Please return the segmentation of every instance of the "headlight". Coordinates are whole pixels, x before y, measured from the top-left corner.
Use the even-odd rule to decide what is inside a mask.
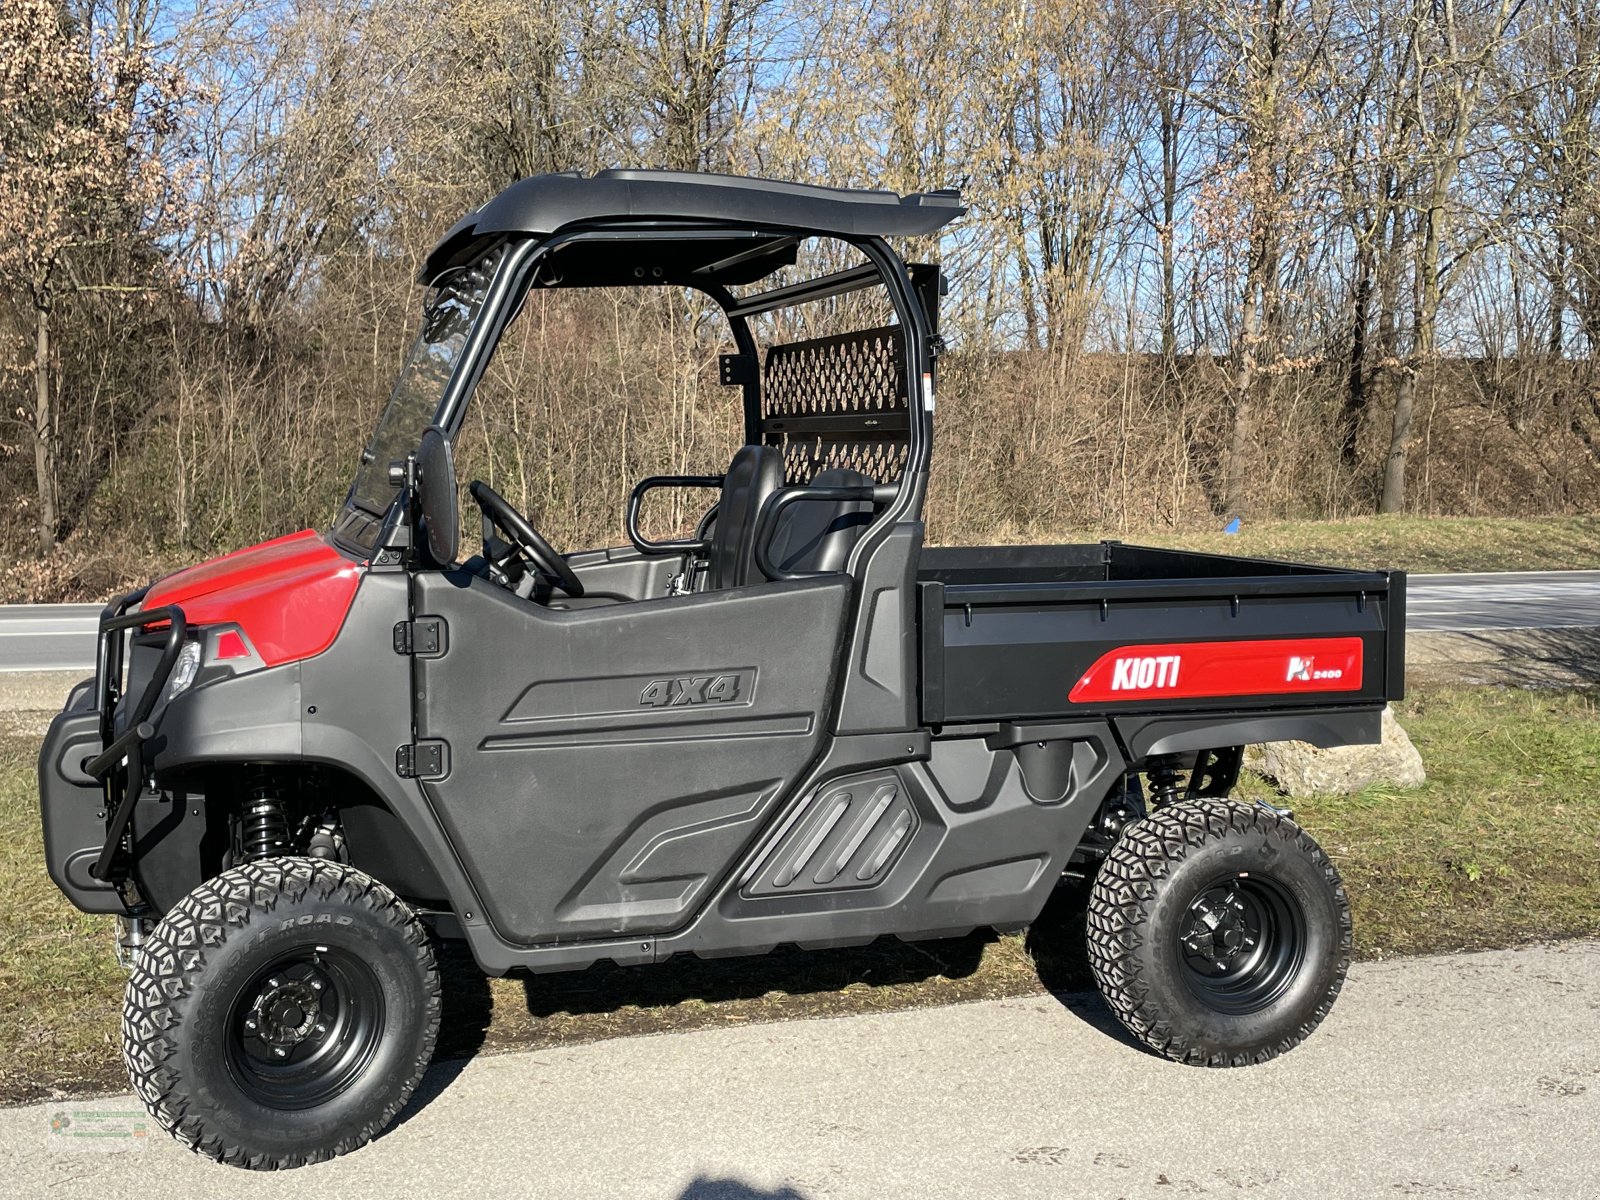
[[[164,698],[169,701],[189,687],[193,682],[198,671],[201,659],[201,644],[197,641],[188,641],[183,646],[171,673]]]

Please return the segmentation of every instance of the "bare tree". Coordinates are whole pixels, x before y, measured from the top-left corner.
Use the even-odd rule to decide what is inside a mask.
[[[1417,224],[1410,303],[1412,318],[1411,348],[1399,374],[1379,508],[1383,514],[1403,511],[1406,501],[1406,468],[1420,374],[1433,366],[1437,349],[1439,315],[1445,287],[1444,250],[1452,237],[1457,206],[1456,185],[1474,137],[1485,118],[1483,103],[1491,74],[1505,48],[1508,31],[1519,6],[1515,0],[1496,0],[1483,11],[1461,15],[1454,0],[1418,2],[1410,16],[1417,30],[1410,39],[1411,66],[1405,86],[1412,140],[1410,155],[1417,168],[1416,188],[1404,201],[1412,210]]]
[[[54,323],[63,296],[139,292],[147,283],[138,267],[127,280],[105,276],[106,261],[127,261],[127,244],[169,234],[181,219],[177,181],[156,151],[177,120],[179,101],[172,78],[159,69],[148,41],[150,14],[144,5],[120,4],[102,38],[52,0],[9,0],[0,13],[0,226],[9,231],[0,244],[0,272],[21,281],[11,309],[30,344],[24,368],[31,385],[24,411],[33,452],[38,552],[49,555],[59,536],[60,381],[55,371]]]
[[[1307,108],[1302,99],[1310,75],[1320,69],[1320,13],[1314,6],[1298,7],[1293,0],[1217,0],[1205,14],[1216,57],[1216,76],[1204,96],[1220,123],[1224,140],[1211,194],[1217,228],[1230,230],[1240,247],[1238,316],[1231,341],[1232,409],[1222,471],[1221,504],[1224,513],[1238,515],[1249,510],[1263,384],[1272,377],[1261,369],[1280,353],[1281,274],[1287,222],[1303,196],[1308,154]]]
[[[1192,184],[1193,120],[1195,92],[1206,55],[1201,23],[1193,5],[1164,3],[1159,0],[1136,0],[1118,15],[1138,67],[1131,84],[1148,92],[1155,113],[1156,135],[1134,138],[1136,175],[1140,199],[1137,215],[1153,232],[1159,254],[1159,343],[1165,381],[1172,381],[1177,353],[1180,298],[1178,289],[1179,237],[1179,207]]]

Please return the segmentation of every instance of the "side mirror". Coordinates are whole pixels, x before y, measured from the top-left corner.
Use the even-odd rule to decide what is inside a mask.
[[[417,498],[421,529],[431,558],[439,567],[448,567],[455,562],[459,545],[458,491],[451,444],[439,426],[429,426],[423,433],[417,454]]]

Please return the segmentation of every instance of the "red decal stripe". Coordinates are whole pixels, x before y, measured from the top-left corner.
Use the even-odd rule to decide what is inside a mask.
[[[1180,699],[1275,694],[1357,691],[1362,685],[1362,639],[1355,637],[1304,639],[1279,639],[1124,646],[1102,655],[1074,685],[1068,699],[1073,703],[1110,702],[1151,699]]]

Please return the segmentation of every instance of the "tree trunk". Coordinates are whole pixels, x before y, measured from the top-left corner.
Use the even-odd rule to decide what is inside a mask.
[[[1162,154],[1162,212],[1160,233],[1161,255],[1161,350],[1165,380],[1170,383],[1174,375],[1177,350],[1177,307],[1175,229],[1178,199],[1179,137],[1178,123],[1174,115],[1172,102],[1168,99],[1161,104],[1160,135]]]
[[[1240,339],[1235,370],[1235,401],[1230,441],[1226,463],[1223,496],[1224,516],[1242,517],[1248,508],[1249,480],[1254,432],[1255,355],[1259,334],[1260,311],[1258,302],[1256,273],[1252,271],[1243,301]]]
[[[1392,423],[1389,453],[1386,463],[1379,512],[1385,514],[1403,512],[1405,505],[1405,480],[1408,448],[1413,418],[1418,376],[1432,360],[1435,344],[1436,319],[1441,297],[1439,273],[1439,246],[1444,203],[1448,196],[1448,175],[1436,185],[1430,206],[1423,218],[1424,236],[1417,266],[1414,290],[1415,336],[1412,359],[1400,377]]]
[[[1025,344],[1028,349],[1038,351],[1042,346],[1037,300],[1033,283],[1033,275],[1029,253],[1024,247],[1016,255],[1020,297],[1025,326]],[[1019,213],[1018,222],[1022,219]]]
[[[1564,204],[1558,204],[1558,223],[1554,260],[1547,277],[1550,295],[1550,312],[1547,348],[1550,359],[1559,361],[1564,351],[1564,329],[1566,310],[1567,250],[1566,245]]]
[[[56,449],[54,440],[51,392],[49,309],[47,305],[35,304],[35,357],[33,367],[35,397],[33,419],[35,472],[39,515],[38,528],[38,549],[41,557],[49,556],[55,549],[58,524],[56,507],[57,475]]]
[[[1359,438],[1361,427],[1369,402],[1369,382],[1367,358],[1367,344],[1372,290],[1373,252],[1370,240],[1362,240],[1358,247],[1346,392],[1340,415],[1340,455],[1345,467],[1354,468],[1359,464]]]
[[[1375,272],[1379,299],[1377,315],[1376,348],[1378,358],[1389,364],[1399,356],[1399,329],[1397,319],[1402,303],[1402,268],[1405,255],[1406,227],[1403,188],[1391,178],[1386,182],[1383,218],[1378,224],[1375,236],[1379,249]]]
[[[1406,463],[1407,450],[1414,411],[1417,371],[1414,366],[1403,371],[1397,385],[1395,407],[1392,420],[1390,446],[1386,461],[1379,510],[1383,514],[1400,513],[1404,508]]]
[[[1264,335],[1278,318],[1279,228],[1281,198],[1274,172],[1283,159],[1279,97],[1285,0],[1263,0],[1262,25],[1246,55],[1252,76],[1246,96],[1249,113],[1244,131],[1252,207],[1247,266],[1235,354],[1234,408],[1223,495],[1225,516],[1246,516],[1251,488],[1258,382],[1257,360],[1268,340]]]

